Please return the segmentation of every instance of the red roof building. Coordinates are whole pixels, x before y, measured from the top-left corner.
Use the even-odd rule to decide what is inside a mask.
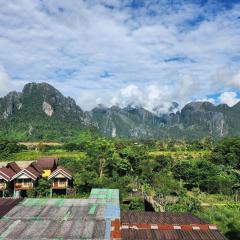
[[[15,174],[15,173],[11,168],[3,167],[1,168],[0,169],[0,191],[2,196],[5,196],[5,191],[11,180],[11,179]]]
[[[10,162],[12,163],[8,163],[6,167],[4,167],[0,168],[0,193],[2,197],[4,197],[7,195],[5,194],[7,189],[12,189],[12,183],[11,181],[14,175],[20,171],[21,171],[20,167],[14,162]]]
[[[57,167],[48,178],[50,181],[51,179],[51,192],[61,192],[66,194],[67,192],[67,188],[71,185],[72,181],[72,176],[69,170],[68,170],[61,166]]]
[[[19,172],[13,176],[11,180],[14,182],[14,196],[16,197],[20,197],[20,196],[24,197],[27,195],[26,191],[29,190],[33,189],[35,185],[37,180],[41,175],[41,173],[36,170],[33,166],[29,165],[28,167],[23,169]]]
[[[53,171],[57,168],[59,160],[58,158],[52,157],[43,157],[39,159],[36,162],[36,163],[42,170],[42,177],[49,177]]]
[[[0,196],[4,196],[4,192],[7,188],[10,192],[10,196],[14,195],[14,197],[26,197],[26,191],[33,189],[36,185],[39,178],[44,177],[48,177],[48,180],[51,181],[51,190],[63,190],[66,194],[69,187],[72,183],[72,176],[70,172],[62,166],[58,166],[58,162],[59,162],[58,158],[52,157],[43,157],[32,163],[27,167],[22,169],[14,162],[8,163],[6,167],[0,168]],[[14,194],[11,193],[14,192]]]

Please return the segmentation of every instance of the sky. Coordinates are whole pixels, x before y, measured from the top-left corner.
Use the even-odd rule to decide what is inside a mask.
[[[65,95],[73,97],[84,110],[90,110],[98,104],[125,106],[131,104],[140,105],[151,111],[157,107],[163,112],[167,111],[172,102],[177,102],[182,106],[191,101],[209,101],[216,104],[225,103],[232,106],[240,100],[240,1],[222,0],[187,0],[40,0],[14,0],[8,1],[0,0],[0,97],[13,90],[20,91],[27,82],[47,82],[55,87]]]

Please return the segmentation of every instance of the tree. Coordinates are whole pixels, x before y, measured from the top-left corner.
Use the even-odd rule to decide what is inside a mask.
[[[98,177],[97,173],[94,171],[83,171],[85,172],[78,173],[74,175],[74,184],[77,189],[77,190],[82,191],[86,191],[84,192],[90,191],[90,190],[96,183],[96,181]]]
[[[141,161],[144,160],[148,159],[146,152],[146,151],[145,147],[140,145],[141,146],[135,146],[127,147],[123,149],[119,152],[120,157],[124,159],[127,159],[131,166],[131,172],[135,175],[140,175],[141,171],[140,173],[139,169],[140,171],[139,166]]]
[[[40,179],[39,179],[37,187],[35,189],[36,195],[40,197],[45,197],[49,195],[50,191],[50,184],[47,178],[42,178]]]
[[[166,208],[168,211],[179,212],[190,212],[195,213],[201,210],[201,205],[200,201],[196,198],[189,196],[185,194],[185,195],[180,196],[178,201],[176,203],[172,204],[167,204]]]
[[[156,157],[155,156],[154,163],[155,161],[155,166],[153,170],[154,172],[158,172],[162,170],[172,166],[173,160],[172,158],[167,156],[161,155]]]
[[[131,170],[131,165],[129,161],[127,160],[129,159],[123,158],[118,157],[116,160],[117,160],[116,163],[116,170],[115,168],[116,172],[120,175],[118,176],[124,176],[130,172]]]
[[[143,199],[142,199],[138,197],[135,197],[131,199],[128,209],[131,211],[143,211],[145,210],[144,203]]]
[[[210,154],[210,159],[213,163],[217,164],[228,165],[232,166],[234,168],[239,168],[240,166],[240,138],[232,137],[230,138],[225,138],[218,142],[211,155]]]
[[[97,172],[101,180],[102,176],[103,177],[106,166],[109,165],[113,157],[114,151],[115,151],[114,146],[112,142],[106,139],[100,138],[99,138],[95,141],[91,142],[87,150],[87,153],[93,163],[93,168],[96,169]]]

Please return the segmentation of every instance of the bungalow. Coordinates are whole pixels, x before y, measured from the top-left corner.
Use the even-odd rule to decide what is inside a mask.
[[[10,192],[9,192],[11,188],[11,178],[16,174],[11,168],[3,167],[1,168],[0,169],[0,197],[4,197],[10,194]]]
[[[12,179],[14,183],[14,197],[26,197],[27,195],[27,190],[29,190],[33,189],[36,183],[37,179],[41,176],[41,172],[38,172],[38,170],[36,170],[36,166],[34,167],[33,163],[26,168],[22,169],[22,170],[12,177]]]
[[[62,166],[58,166],[58,158],[44,157],[33,162],[26,168],[22,169],[14,162],[9,163],[6,167],[0,168],[0,196],[13,196],[17,198],[20,197],[27,197],[27,191],[33,189],[38,184],[38,180],[42,177],[48,177],[48,179],[51,183],[51,196],[53,192],[60,194],[67,194],[68,190],[72,185],[72,176],[70,172]]]
[[[43,171],[42,173],[42,177],[49,177],[53,171],[57,168],[58,164],[58,158],[50,157],[43,157],[39,159],[38,159],[36,163],[37,163],[38,167],[39,165]]]
[[[67,194],[67,190],[72,184],[72,176],[70,172],[68,170],[61,166],[60,166],[56,168],[48,178],[51,182],[51,196],[54,191],[54,193],[63,194]]]

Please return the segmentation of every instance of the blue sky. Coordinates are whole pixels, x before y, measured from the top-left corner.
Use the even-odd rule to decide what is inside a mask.
[[[116,104],[123,106],[133,103],[140,104],[150,110],[159,105],[163,112],[167,110],[172,101],[176,101],[182,106],[188,102],[195,100],[206,100],[216,103],[226,103],[232,106],[240,99],[240,1],[221,1],[213,0],[209,1],[197,0],[192,1],[162,0],[40,0],[33,1],[23,0],[16,0],[8,1],[0,0],[0,97],[12,90],[21,90],[24,84],[28,82],[48,82],[68,96],[72,96],[82,108],[87,110],[101,103],[109,106]]]

